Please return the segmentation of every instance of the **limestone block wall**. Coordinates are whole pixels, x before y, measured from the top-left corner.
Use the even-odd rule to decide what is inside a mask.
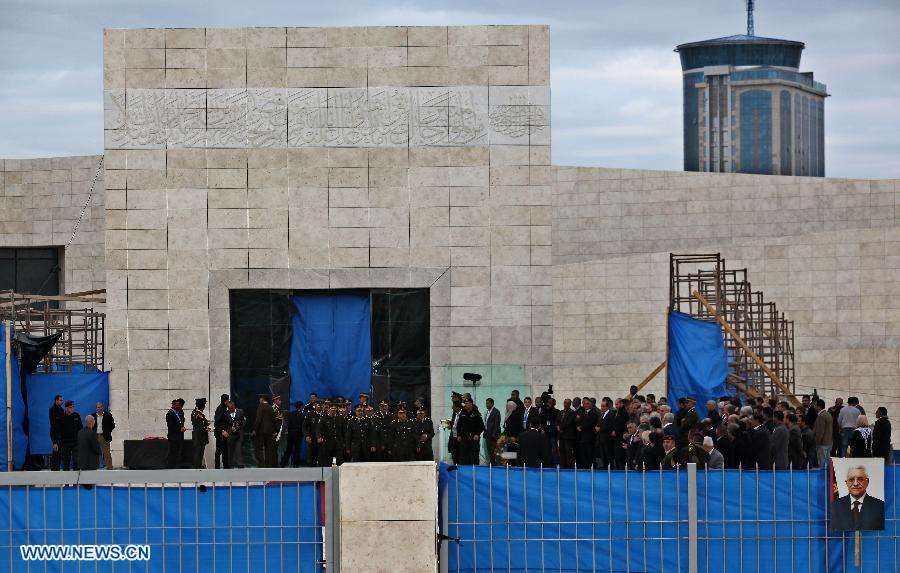
[[[434,410],[442,413],[445,364],[525,364],[529,382],[546,385],[552,373],[551,263],[552,175],[550,164],[549,33],[547,26],[476,26],[464,27],[165,29],[105,30],[104,41],[108,283],[111,290],[108,328],[113,386],[130,417],[121,438],[162,434],[168,402],[175,397],[215,396],[229,390],[229,288],[323,288],[426,287],[431,289],[431,359]]]
[[[748,269],[751,284],[794,320],[797,392],[817,390],[825,397],[858,395],[866,408],[885,404],[891,413],[900,407],[897,389],[900,367],[900,258],[896,255],[900,233],[896,212],[900,182],[659,172],[559,167],[557,173],[553,235],[554,265],[554,381],[565,393],[618,396],[645,377],[663,360],[665,351],[665,312],[668,301],[669,253],[721,252],[731,267]],[[663,392],[662,375],[646,390]]]
[[[102,169],[92,194],[90,190],[102,156],[84,156],[34,159],[0,159],[0,247],[66,247],[62,258],[63,276],[62,289],[67,292],[80,292],[105,288],[104,223],[104,205],[105,193]],[[73,239],[76,223],[78,227]]]
[[[369,571],[373,573],[424,573],[437,571],[437,559],[436,544],[438,489],[436,465],[430,461],[385,464],[345,464],[340,467],[340,525],[341,571]],[[403,548],[399,554],[395,548]]]

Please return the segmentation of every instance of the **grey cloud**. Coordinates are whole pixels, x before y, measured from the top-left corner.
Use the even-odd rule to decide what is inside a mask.
[[[0,16],[0,158],[102,152],[102,27],[277,26],[546,23],[551,25],[554,163],[678,170],[681,166],[681,87],[678,55],[672,51],[676,44],[743,32],[745,21],[742,0],[580,0],[553,2],[542,0],[373,1],[287,2],[274,0],[195,2],[171,0],[16,0],[4,2]],[[756,21],[757,34],[800,40],[807,44],[802,67],[827,84],[832,97],[826,103],[826,165],[830,176],[900,178],[900,40],[896,33],[900,4],[894,0],[793,0],[789,2],[759,0]]]

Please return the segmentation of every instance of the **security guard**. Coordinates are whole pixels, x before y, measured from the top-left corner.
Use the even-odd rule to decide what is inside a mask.
[[[434,455],[433,451],[432,440],[435,434],[433,423],[424,408],[419,408],[416,412],[416,419],[415,424],[418,442],[417,449],[417,459],[425,461],[434,461]]]

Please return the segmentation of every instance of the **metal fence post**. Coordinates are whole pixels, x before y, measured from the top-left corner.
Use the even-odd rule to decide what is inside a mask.
[[[688,531],[689,573],[698,573],[698,511],[697,488],[697,467],[696,463],[687,463],[688,485]]]

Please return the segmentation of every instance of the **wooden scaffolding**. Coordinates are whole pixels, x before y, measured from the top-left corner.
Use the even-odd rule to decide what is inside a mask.
[[[54,296],[43,296],[11,291],[0,291],[0,320],[12,323],[15,333],[24,333],[38,337],[49,336],[61,331],[61,336],[38,367],[38,371],[71,371],[78,365],[95,367],[99,370],[104,370],[104,322],[105,314],[94,310],[94,305],[106,303],[105,289]]]

